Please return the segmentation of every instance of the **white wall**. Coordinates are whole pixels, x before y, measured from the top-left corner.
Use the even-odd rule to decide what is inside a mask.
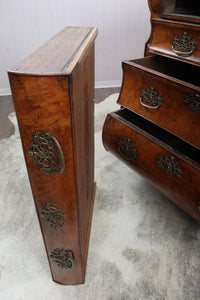
[[[9,88],[6,70],[19,62],[60,30],[66,26],[98,26],[99,32],[96,42],[96,59],[95,63],[96,69],[96,86],[119,86],[121,82],[122,71],[121,70],[121,60],[142,57],[144,50],[144,45],[150,34],[150,16],[147,3],[147,0],[0,0],[0,67],[0,92]]]

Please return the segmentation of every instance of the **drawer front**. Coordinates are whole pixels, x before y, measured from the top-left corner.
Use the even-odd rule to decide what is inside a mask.
[[[118,98],[118,103],[127,108],[135,112],[172,133],[194,146],[200,149],[200,135],[198,130],[200,123],[200,92],[199,88],[194,89],[184,86],[180,83],[166,79],[161,76],[154,74],[125,63],[123,65],[123,82],[119,99]]]
[[[106,117],[106,119],[103,130],[103,142],[106,149],[110,151],[129,166],[145,177],[175,203],[191,215],[191,216],[200,221],[199,201],[200,197],[200,190],[199,186],[200,180],[200,172],[170,150],[168,146],[159,144],[156,139],[142,131],[136,126],[132,126],[125,119],[119,118],[114,112]]]
[[[196,65],[200,65],[200,25],[197,24],[195,25],[179,22],[175,22],[166,20],[158,19],[153,19],[152,25],[153,29],[153,35],[149,45],[149,51],[158,54],[160,54],[175,58],[180,60],[185,61],[192,63]]]

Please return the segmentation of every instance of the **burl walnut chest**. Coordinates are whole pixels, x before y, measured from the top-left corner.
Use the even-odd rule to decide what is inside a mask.
[[[151,13],[151,34],[145,48],[145,57],[140,59],[126,61],[122,62],[123,74],[123,80],[118,102],[121,106],[121,109],[108,115],[103,128],[103,142],[106,148],[127,164],[146,178],[169,198],[194,218],[200,222],[200,2],[193,0],[159,0],[149,0],[149,6]]]
[[[16,67],[8,72],[19,126],[21,139],[32,191],[50,266],[54,281],[63,284],[76,284],[84,282],[92,214],[95,189],[94,176],[94,42],[98,29],[87,27],[67,27],[47,42],[35,52]]]

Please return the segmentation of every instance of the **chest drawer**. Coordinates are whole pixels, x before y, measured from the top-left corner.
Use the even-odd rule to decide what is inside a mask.
[[[146,120],[126,109],[109,114],[105,121],[103,131],[103,142],[106,149],[110,151],[129,166],[145,177],[168,197],[195,218],[200,221],[199,201],[200,197],[200,178],[199,167],[200,159],[199,150],[192,147]],[[180,152],[183,148],[184,152]]]
[[[194,146],[198,147],[200,150],[200,135],[198,129],[200,125],[200,71],[198,67],[181,62],[158,56],[154,56],[132,61],[123,62],[123,81],[118,103],[142,116],[172,133]]]
[[[193,64],[199,65],[200,55],[200,24],[193,24],[185,22],[178,22],[164,19],[160,18],[161,19],[152,19],[152,27],[153,33],[152,38],[148,46],[148,50],[153,53],[158,54],[165,55],[173,58],[178,59],[189,62]]]

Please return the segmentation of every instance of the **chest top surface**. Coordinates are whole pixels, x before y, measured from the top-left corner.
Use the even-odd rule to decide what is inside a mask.
[[[50,39],[34,52],[11,70],[8,71],[11,73],[36,74],[43,74],[67,74],[71,72],[76,64],[78,63],[90,47],[94,40],[97,34],[97,27],[66,27],[61,31]]]

